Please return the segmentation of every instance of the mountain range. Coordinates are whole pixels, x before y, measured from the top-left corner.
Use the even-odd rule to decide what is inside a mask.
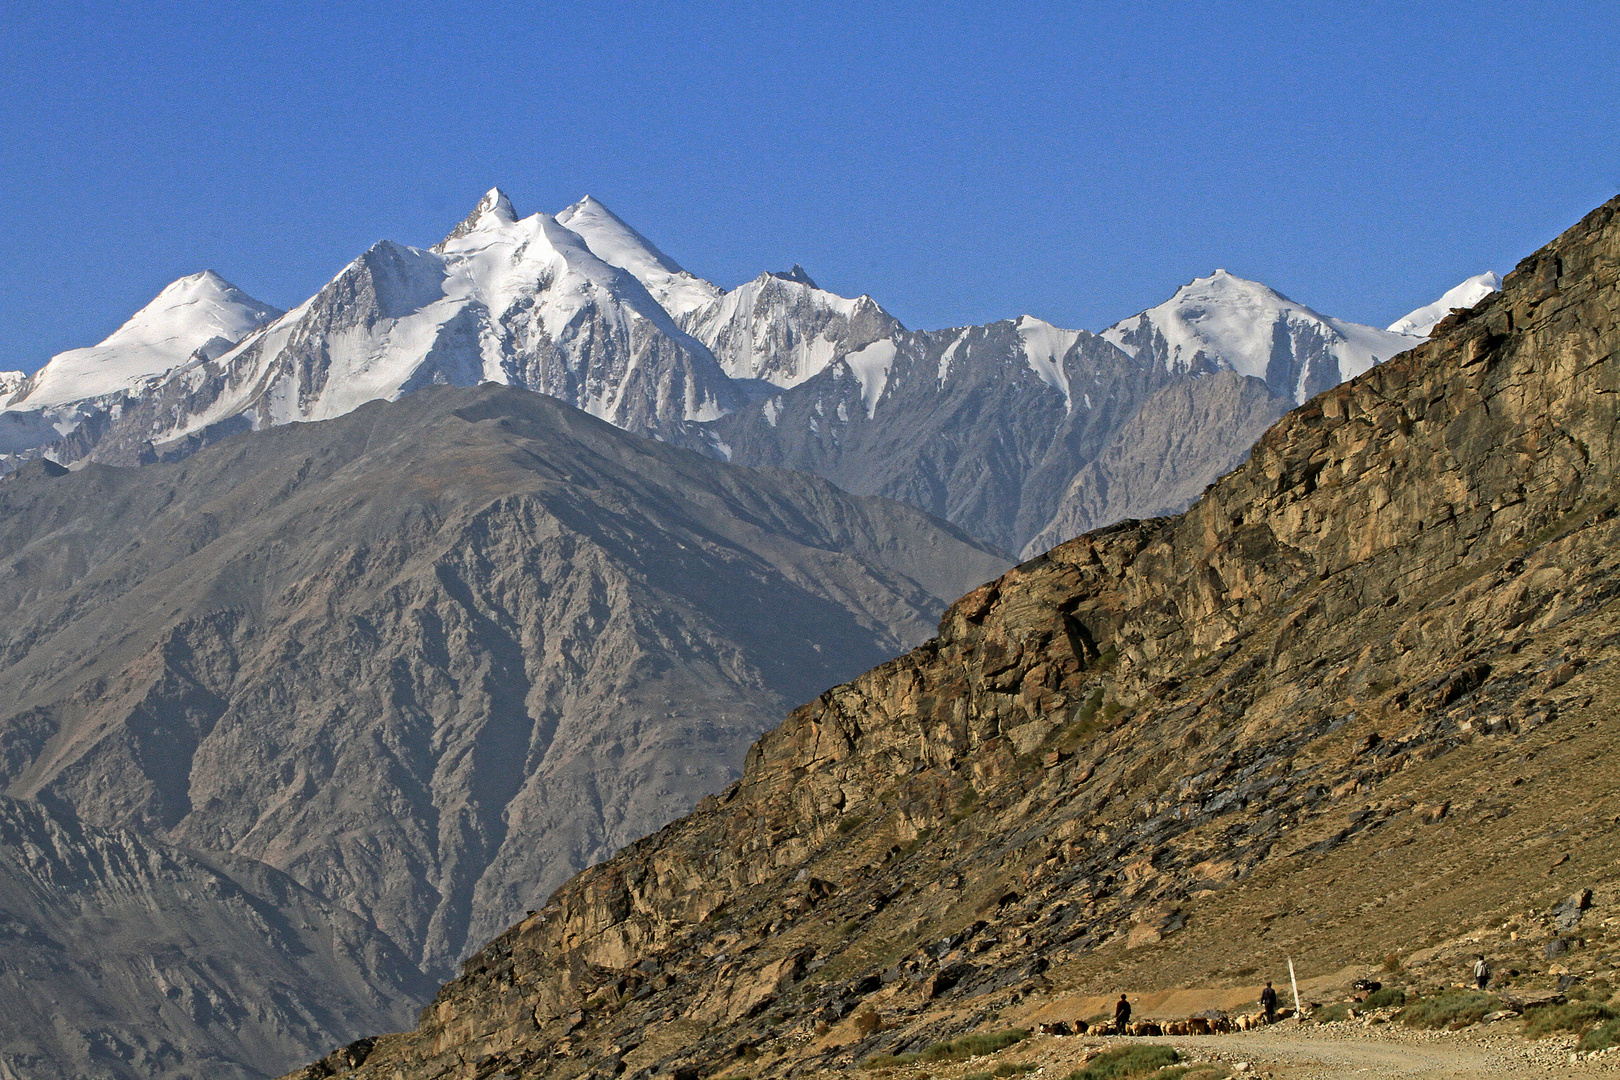
[[[792,468],[826,477],[853,493],[898,498],[944,518],[1004,550],[1026,552],[1116,519],[1173,511],[1238,462],[1264,425],[1309,396],[1415,344],[1420,311],[1387,332],[1321,315],[1259,284],[1220,271],[1182,287],[1171,299],[1099,333],[1061,329],[1031,317],[941,331],[910,331],[869,296],[848,299],[820,289],[803,269],[765,274],[728,292],[689,273],[595,199],[587,197],[557,215],[519,216],[496,188],[442,241],[426,251],[383,240],[346,267],[314,296],[285,314],[252,300],[211,272],[180,280],[99,347],[60,354],[29,378],[12,372],[0,387],[0,447],[13,466],[30,457],[125,464],[175,459],[232,432],[338,416],[371,399],[391,400],[426,385],[495,382],[544,392],[622,428],[741,464]]]
[[[288,1078],[480,1076],[657,1078],[1019,1073],[1087,1059],[1068,1037],[1077,1022],[1108,1020],[1116,995],[1253,1004],[1266,978],[1332,990],[1350,1015],[1378,979],[1399,995],[1424,995],[1407,1024],[1463,999],[1476,1008],[1441,1020],[1490,1022],[1491,1069],[1529,1076],[1515,1020],[1588,1016],[1602,1024],[1620,966],[1611,935],[1620,898],[1620,786],[1613,771],[1620,692],[1620,197],[1527,258],[1479,303],[1441,318],[1424,344],[1313,397],[1269,429],[1246,460],[1178,516],[1123,523],[1064,542],[956,601],[931,641],[803,704],[751,748],[742,777],[687,815],[578,876],[467,961],[409,1031],[360,1042]],[[1342,1075],[1375,1059],[1325,1053],[1350,1038],[1400,1067],[1450,1075],[1443,1037],[1381,1036],[1363,1022],[1309,1043],[1311,1074]],[[1217,1075],[1253,1070],[1205,1038],[1181,1041]],[[1477,955],[1496,964],[1488,995],[1461,992]],[[1111,1054],[1084,1075],[1146,1075],[1151,1068]],[[1243,1042],[1268,1067],[1266,1044],[1311,1038],[1299,1027]]]
[[[1037,552],[1105,522],[1177,512],[1236,463],[1282,412],[1420,339],[1325,318],[1261,285],[1219,271],[1099,335],[1024,317],[974,327],[913,332],[868,298],[822,291],[800,266],[726,291],[687,272],[595,200],[523,218],[494,190],[432,249],[379,242],[303,304],[281,313],[207,271],[178,281],[98,347],[60,354],[33,375],[1,375],[0,440],[11,472],[0,492],[0,726],[0,780],[16,825],[0,842],[12,866],[17,932],[0,941],[0,966],[28,975],[56,1017],[46,1038],[38,1010],[0,1017],[0,1069],[38,1077],[265,1076],[359,1031],[398,1025],[433,979],[584,868],[610,857],[738,777],[747,745],[791,707],[922,642],[949,601],[1007,569],[1006,551]],[[148,1015],[138,944],[160,942],[153,978],[169,1003]]]

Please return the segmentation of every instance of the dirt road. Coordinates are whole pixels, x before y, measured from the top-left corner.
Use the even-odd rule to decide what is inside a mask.
[[[1286,1080],[1382,1080],[1459,1080],[1480,1078],[1611,1077],[1620,1070],[1620,1053],[1569,1064],[1575,1040],[1568,1036],[1528,1042],[1517,1033],[1517,1023],[1507,1022],[1460,1032],[1413,1031],[1390,1023],[1367,1028],[1355,1023],[1297,1026],[1285,1023],[1260,1031],[1213,1036],[1166,1037],[1137,1040],[1036,1036],[989,1059],[975,1059],[958,1070],[929,1070],[942,1080],[956,1072],[986,1072],[991,1060],[1024,1061],[1038,1065],[1038,1080],[1060,1080],[1083,1063],[1088,1054],[1102,1047],[1135,1041],[1176,1046],[1186,1060],[1220,1061],[1231,1067],[1244,1062],[1249,1067],[1238,1075]]]

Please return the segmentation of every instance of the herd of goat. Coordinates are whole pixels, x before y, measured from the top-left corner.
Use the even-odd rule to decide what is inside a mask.
[[[1222,1034],[1259,1029],[1267,1025],[1265,1013],[1258,1012],[1234,1016],[1198,1016],[1166,1021],[1133,1021],[1121,1026],[1111,1021],[1089,1024],[1085,1021],[1045,1023],[1038,1026],[1037,1032],[1041,1034],[1064,1035],[1088,1034],[1095,1036],[1120,1035],[1156,1037],[1161,1036]],[[1292,1009],[1284,1008],[1275,1013],[1274,1021],[1286,1020],[1294,1014]]]

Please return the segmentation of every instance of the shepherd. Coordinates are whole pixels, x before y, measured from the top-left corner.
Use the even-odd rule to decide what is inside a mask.
[[[1260,1003],[1264,1011],[1265,1021],[1268,1025],[1274,1023],[1277,1006],[1277,995],[1270,981],[1267,981],[1260,997]]]

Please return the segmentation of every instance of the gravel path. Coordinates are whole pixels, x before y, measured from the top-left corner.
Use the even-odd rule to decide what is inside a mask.
[[[1474,1077],[1609,1077],[1620,1070],[1620,1054],[1609,1054],[1570,1063],[1575,1038],[1567,1036],[1527,1042],[1511,1022],[1456,1032],[1415,1031],[1391,1024],[1366,1027],[1353,1022],[1295,1027],[1286,1023],[1265,1030],[1224,1035],[1149,1038],[1136,1040],[1037,1036],[1004,1056],[1039,1063],[1039,1080],[1059,1080],[1083,1062],[1089,1050],[1133,1041],[1172,1045],[1181,1050],[1185,1060],[1221,1061],[1231,1067],[1244,1062],[1249,1068],[1237,1074],[1276,1080],[1320,1080],[1400,1078],[1404,1080],[1462,1080]]]

